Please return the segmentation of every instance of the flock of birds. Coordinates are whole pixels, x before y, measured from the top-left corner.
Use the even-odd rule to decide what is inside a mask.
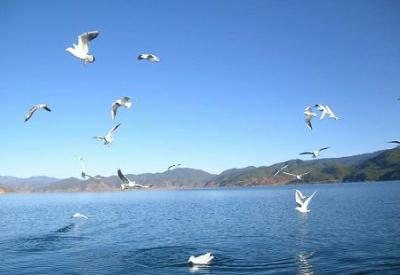
[[[89,52],[89,42],[98,37],[100,31],[89,31],[78,36],[78,44],[74,44],[66,49],[71,55],[80,60],[85,64],[87,64],[95,62],[95,56]],[[328,105],[316,104],[317,105],[307,107],[304,112],[306,125],[311,130],[313,129],[312,120],[318,115],[313,110],[315,107],[321,114],[319,119],[330,118],[334,120],[339,119]],[[295,190],[295,201],[297,206],[295,209],[302,213],[307,213],[311,211],[307,208],[316,193],[316,190],[308,197],[303,195],[300,190]],[[121,169],[118,169],[117,174],[121,182],[121,190],[140,188],[149,188],[153,185],[146,185],[138,184],[134,181],[132,181],[122,173]],[[132,104],[131,98],[127,96],[114,101],[111,106],[111,118],[114,120],[120,107],[127,109],[131,108]],[[211,253],[207,253],[199,256],[190,256],[188,263],[194,265],[207,265],[215,258]],[[108,131],[106,135],[92,137],[96,140],[101,142],[105,145],[110,146],[113,141],[113,136],[121,124],[119,123]],[[48,104],[36,104],[30,108],[24,122],[28,122],[38,110],[44,110],[51,113],[51,110]],[[281,173],[293,177],[295,180],[302,181],[304,176],[310,173],[310,171],[300,174],[291,173],[287,171],[289,167],[286,165],[276,171],[274,174],[275,177]],[[157,55],[144,53],[137,56],[138,61],[145,60],[152,62],[161,62]],[[80,176],[84,179],[100,179],[87,173],[83,158],[79,157],[82,171]],[[328,146],[314,151],[303,152],[299,155],[309,155],[314,159],[319,158],[321,152],[330,148]],[[88,219],[88,217],[80,213],[76,213],[70,218],[83,219]],[[169,166],[167,170],[178,168],[182,164],[175,164]],[[400,141],[394,140],[389,142],[400,146]]]

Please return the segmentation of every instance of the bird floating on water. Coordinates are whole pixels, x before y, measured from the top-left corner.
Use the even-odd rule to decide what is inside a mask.
[[[299,154],[302,155],[312,155],[312,159],[313,157],[314,159],[319,157],[320,156],[320,152],[324,150],[331,148],[329,147],[326,147],[322,148],[312,152],[303,152]]]
[[[305,109],[304,113],[305,117],[305,121],[307,125],[307,127],[311,130],[313,129],[311,121],[313,117],[317,116],[317,114],[312,111],[312,107],[310,106],[306,108]]]
[[[74,44],[73,43],[73,47],[70,47],[65,50],[70,53],[75,57],[81,60],[86,64],[95,62],[95,56],[90,54],[89,53],[89,41],[93,40],[94,39],[99,35],[99,31],[89,31],[91,32],[86,32],[78,36],[78,45]]]
[[[99,141],[102,141],[104,145],[110,145],[113,141],[113,134],[118,128],[121,124],[119,123],[111,129],[110,130],[107,134],[108,135],[103,136],[99,136],[93,137],[95,139]]]
[[[326,115],[329,115],[330,118],[337,120],[339,119],[331,109],[328,105],[316,104],[315,106],[321,113],[320,120],[324,119]]]
[[[140,188],[148,188],[152,187],[150,184],[150,186],[138,184],[134,181],[130,181],[122,172],[119,168],[117,172],[118,176],[123,183],[121,185],[121,189],[123,190],[127,189]]]
[[[173,164],[175,165],[170,165],[167,170],[169,171],[170,170],[174,168],[175,169],[179,167],[180,166],[182,165],[180,164]]]
[[[275,172],[273,176],[275,177],[276,176],[281,172],[289,166],[287,165],[285,165],[279,169]]]
[[[26,122],[30,119],[37,110],[42,109],[47,110],[45,111],[51,112],[51,110],[47,104],[37,104],[33,106],[32,106],[29,110],[26,116],[25,121]]]
[[[289,175],[294,177],[298,180],[300,181],[303,180],[303,176],[304,176],[310,173],[311,172],[307,172],[302,174],[296,174],[285,172],[283,172],[284,174]]]
[[[153,54],[140,54],[137,59],[140,60],[147,60],[153,62],[160,62],[160,59],[156,56]]]
[[[70,217],[72,218],[78,218],[87,219],[89,218],[85,215],[78,212],[79,213],[75,213],[75,214]]]
[[[118,108],[121,107],[121,106],[127,108],[128,110],[131,106],[132,105],[131,98],[126,96],[113,102],[111,110],[111,115],[112,119],[114,119],[117,113]]]
[[[295,199],[297,206],[295,209],[302,213],[307,213],[311,211],[308,209],[309,203],[310,205],[311,200],[316,193],[318,191],[314,191],[309,197],[304,196],[299,190],[296,190],[295,193]]]
[[[197,256],[190,256],[188,263],[194,265],[206,265],[210,264],[210,263],[214,258],[214,257],[210,252],[203,255]]]

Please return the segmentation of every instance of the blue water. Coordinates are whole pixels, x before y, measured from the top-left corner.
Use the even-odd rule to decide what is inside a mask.
[[[317,185],[306,185],[241,189],[115,192],[111,193],[35,194],[13,194],[0,196],[1,229],[0,234],[0,274],[53,274],[57,273],[80,274],[214,274],[271,274],[276,273],[299,274],[359,273],[400,274],[400,182],[392,183],[364,183]],[[304,215],[295,211],[294,192],[295,187],[308,195],[315,189],[319,190],[311,204],[311,213]],[[186,262],[190,255],[204,253],[210,251],[216,256],[212,266],[197,269],[189,267]],[[73,220],[69,217],[76,212],[80,212],[89,216],[88,220]]]

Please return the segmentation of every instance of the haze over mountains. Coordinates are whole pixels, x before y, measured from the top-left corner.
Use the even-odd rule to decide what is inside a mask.
[[[299,174],[310,171],[304,178],[304,182],[317,183],[324,183],[358,181],[400,180],[400,147],[371,153],[338,158],[330,158],[304,161],[297,159],[275,164],[270,166],[253,167],[253,166],[237,169],[231,169],[224,171],[218,175],[211,174],[202,170],[187,168],[180,168],[160,173],[147,173],[135,175],[127,174],[128,178],[140,184],[152,185],[156,188],[190,188],[213,187],[233,187],[263,185],[279,185],[298,182],[291,177],[282,173],[275,177],[272,175],[282,166],[288,164],[288,171]],[[100,180],[90,179],[85,181],[74,177],[63,179],[48,177],[33,177],[24,179],[15,177],[0,176],[0,191],[11,192],[100,192],[120,190],[120,181],[117,176],[105,177],[98,176]]]

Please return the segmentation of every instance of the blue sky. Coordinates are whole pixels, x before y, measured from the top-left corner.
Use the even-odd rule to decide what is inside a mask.
[[[0,121],[1,128],[0,175],[26,176],[47,175],[60,177],[79,176],[79,165],[74,155],[78,154],[86,157],[88,170],[94,174],[113,175],[118,167],[129,173],[156,172],[165,170],[168,165],[178,162],[187,167],[200,168],[216,174],[227,168],[266,165],[298,157],[300,152],[330,145],[330,150],[324,152],[324,157],[338,157],[388,148],[386,141],[399,138],[400,92],[400,3],[395,1],[140,1],[8,1],[0,0],[0,33],[3,38],[0,44],[0,95],[3,111]],[[91,51],[96,57],[96,63],[84,66],[65,51],[83,31],[100,30],[100,35],[91,44]],[[343,121],[315,121],[312,133],[304,124],[303,112],[305,107],[317,103],[329,104]],[[110,107],[114,99],[130,95],[134,102],[130,110],[120,110],[115,122],[110,119]],[[122,123],[111,149],[93,140],[91,136],[105,134],[117,121]],[[31,104],[49,103],[53,113],[37,112],[29,123],[22,122]],[[144,52],[156,53],[162,60],[157,64],[136,61],[136,55]]]

